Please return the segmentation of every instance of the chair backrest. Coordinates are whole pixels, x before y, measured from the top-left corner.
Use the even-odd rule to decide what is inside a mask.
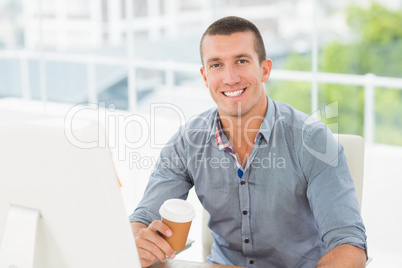
[[[344,150],[351,175],[354,182],[356,194],[359,204],[361,210],[362,202],[363,178],[364,176],[364,149],[365,145],[364,140],[361,136],[344,134],[334,134],[335,137],[344,148]]]
[[[361,136],[344,134],[334,134],[335,139],[344,147],[344,151],[346,156],[351,175],[354,182],[356,194],[359,204],[361,209],[362,201],[363,175],[364,169],[364,140]],[[207,257],[211,253],[212,239],[211,233],[207,225],[209,218],[208,212],[205,209],[203,213],[202,234],[202,239],[203,259],[206,263]]]

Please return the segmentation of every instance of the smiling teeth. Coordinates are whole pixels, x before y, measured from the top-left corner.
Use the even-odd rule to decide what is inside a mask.
[[[244,88],[243,90],[240,90],[232,92],[224,92],[223,94],[226,96],[230,97],[234,97],[238,96],[244,92]]]

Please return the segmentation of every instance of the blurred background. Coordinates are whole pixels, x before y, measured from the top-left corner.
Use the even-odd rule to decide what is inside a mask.
[[[399,242],[402,238],[401,182],[402,140],[402,0],[385,0],[378,2],[367,0],[347,0],[330,1],[308,0],[52,0],[0,0],[0,107],[31,112],[63,115],[77,104],[93,109],[93,116],[98,117],[100,110],[109,135],[114,141],[112,148],[118,174],[123,184],[122,190],[128,215],[138,202],[161,147],[177,129],[194,115],[214,106],[200,76],[199,41],[204,30],[215,20],[228,15],[241,16],[254,22],[260,30],[264,39],[268,56],[274,63],[271,79],[265,84],[267,93],[273,99],[286,102],[309,114],[315,114],[335,132],[362,135],[366,141],[366,168],[362,212],[366,224],[369,244],[369,255],[374,258],[371,267],[402,267],[402,261],[398,256],[402,250]],[[191,232],[196,242],[192,248],[179,257],[191,260],[201,260],[199,223],[195,222]],[[116,145],[116,141],[122,134],[131,144],[141,140],[141,146]],[[133,113],[144,120],[127,120]],[[123,115],[125,120],[109,120]],[[197,202],[193,193],[190,197]],[[131,135],[138,139],[126,138]]]

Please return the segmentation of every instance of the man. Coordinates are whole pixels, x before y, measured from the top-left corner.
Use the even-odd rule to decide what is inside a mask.
[[[202,66],[200,71],[206,86],[219,108],[207,111],[181,129],[161,152],[160,160],[152,174],[143,199],[130,218],[142,265],[147,266],[158,260],[165,261],[167,257],[174,258],[174,252],[161,235],[170,236],[172,231],[160,221],[159,207],[167,198],[185,198],[193,185],[201,202],[211,216],[209,224],[214,241],[208,261],[214,263],[252,267],[364,267],[366,259],[366,241],[365,228],[360,216],[358,204],[342,147],[338,145],[326,126],[289,106],[269,99],[265,94],[264,83],[268,81],[273,62],[266,57],[263,41],[257,28],[249,21],[236,17],[226,17],[215,22],[205,31],[200,43]]]

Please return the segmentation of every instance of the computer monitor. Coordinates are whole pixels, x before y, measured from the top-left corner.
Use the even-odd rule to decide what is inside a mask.
[[[101,132],[97,123],[86,120],[73,119],[71,126],[66,125],[63,118],[44,118],[37,120],[33,117],[27,119],[0,123],[0,267],[38,267],[42,268],[93,267],[99,268],[122,267],[139,268],[140,264],[134,240],[124,207],[109,148],[100,146],[98,142]]]

